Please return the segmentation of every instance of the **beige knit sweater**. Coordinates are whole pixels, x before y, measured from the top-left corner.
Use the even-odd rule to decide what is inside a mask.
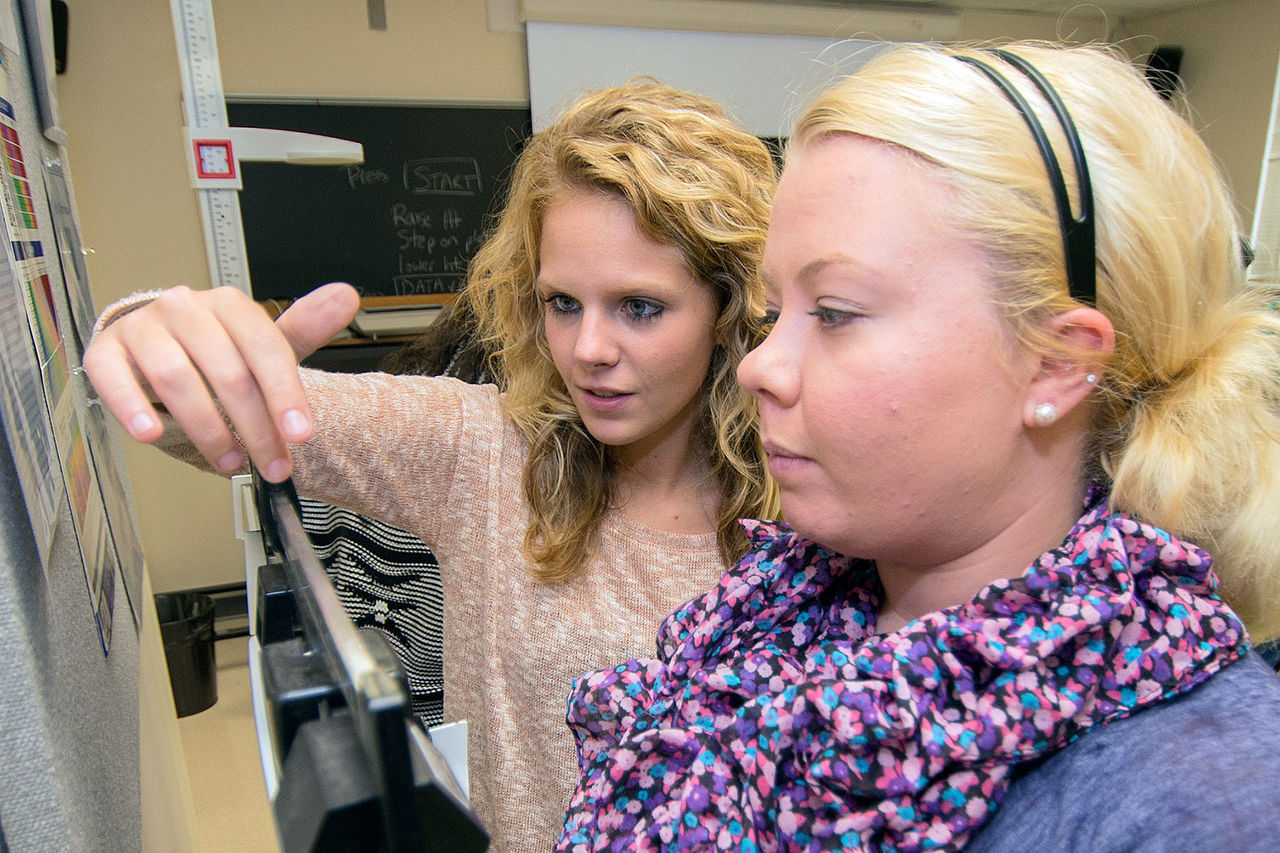
[[[441,565],[445,606],[445,721],[469,720],[470,800],[492,835],[494,851],[548,851],[556,838],[577,776],[575,746],[563,719],[571,681],[582,673],[653,654],[656,629],[669,611],[714,585],[724,570],[713,534],[671,534],[651,529],[614,511],[603,520],[600,551],[581,576],[568,583],[551,585],[535,581],[520,548],[528,516],[520,482],[526,446],[502,411],[494,386],[472,386],[450,379],[380,375],[340,375],[302,371],[317,426],[312,440],[294,449],[295,483],[301,493],[364,512],[416,533],[433,549]],[[192,448],[165,441],[166,450],[192,461]]]

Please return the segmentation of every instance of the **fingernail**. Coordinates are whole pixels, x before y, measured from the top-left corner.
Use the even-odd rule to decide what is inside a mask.
[[[153,417],[145,413],[139,412],[132,417],[129,423],[129,428],[132,434],[137,435],[145,433],[153,426],[155,422]]]
[[[285,459],[276,459],[269,463],[265,468],[264,473],[267,479],[276,482],[284,480],[288,475],[288,461]]]
[[[218,461],[218,466],[220,470],[227,471],[233,471],[240,467],[242,460],[242,456],[239,450],[233,450],[222,456]]]
[[[290,409],[285,412],[282,418],[282,428],[285,434],[290,437],[299,437],[305,433],[309,427],[309,422],[299,409]]]

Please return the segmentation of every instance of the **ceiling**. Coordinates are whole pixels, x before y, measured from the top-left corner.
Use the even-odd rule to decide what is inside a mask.
[[[1155,13],[1208,5],[1221,0],[800,0],[805,4],[841,7],[868,6],[904,10],[935,10],[939,11],[971,9],[976,10],[1024,11],[1052,14],[1074,13],[1087,14],[1092,11],[1109,16],[1122,16]],[[795,2],[795,0],[772,0],[776,2]]]

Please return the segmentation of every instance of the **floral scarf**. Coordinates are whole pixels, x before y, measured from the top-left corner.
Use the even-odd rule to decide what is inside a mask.
[[[1017,764],[1053,753],[1092,729],[1190,689],[1249,650],[1245,629],[1219,597],[1209,555],[1157,528],[1109,510],[1104,489],[1092,487],[1083,514],[1060,547],[1043,554],[1021,577],[991,583],[967,603],[925,615],[891,634],[873,634],[882,590],[873,564],[828,552],[776,523],[744,522],[753,549],[715,588],[669,616],[658,633],[658,659],[640,659],[578,678],[569,697],[568,722],[577,738],[581,773],[557,848],[562,851],[712,849],[848,849],[902,851],[959,849],[995,813]]]

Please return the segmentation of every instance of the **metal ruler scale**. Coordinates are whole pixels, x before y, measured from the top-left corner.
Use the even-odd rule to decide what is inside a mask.
[[[332,165],[364,162],[361,143],[314,134],[266,128],[229,127],[210,0],[170,0],[183,85],[186,128],[187,156],[193,187],[197,189],[212,283],[216,286],[232,286],[252,296],[238,192],[241,187],[240,160],[287,162],[303,165]]]
[[[228,125],[211,4],[210,0],[170,0],[182,78],[186,122],[189,130],[211,131],[226,130]],[[233,286],[252,296],[238,194],[238,182],[234,188],[197,187],[211,277],[214,286]]]

